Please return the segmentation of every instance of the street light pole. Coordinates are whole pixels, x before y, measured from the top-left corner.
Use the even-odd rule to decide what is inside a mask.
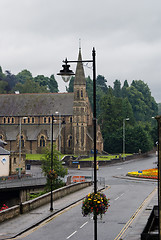
[[[61,113],[57,111],[58,112],[54,112],[59,115],[59,153],[60,153],[61,153]],[[60,154],[59,154],[59,161],[61,158]]]
[[[125,121],[128,121],[130,119],[128,118],[124,119],[123,120],[123,159],[125,162]]]
[[[97,176],[96,159],[97,158],[96,151],[96,53],[95,48],[93,48],[92,55],[92,60],[69,61],[66,59],[62,62],[66,63],[62,66],[63,68],[64,69],[59,71],[61,72],[56,75],[61,75],[64,81],[69,81],[70,77],[73,75],[75,75],[72,70],[69,69],[70,65],[67,64],[70,63],[75,63],[82,62],[80,63],[87,62],[85,63],[90,62],[93,64],[93,133],[94,139],[93,137],[94,153],[94,192],[96,195],[97,191]],[[94,214],[94,240],[97,240],[97,216],[98,215]]]
[[[52,114],[52,118],[51,133],[51,170],[53,170],[53,126],[54,118]],[[51,196],[50,207],[50,211],[53,211],[53,192],[52,194],[53,188],[53,181],[51,177],[50,181],[51,187]]]
[[[20,135],[19,140],[19,163],[18,174],[18,178],[21,178],[21,139],[22,125],[22,119],[27,119],[27,117],[20,117],[19,122],[19,137]]]

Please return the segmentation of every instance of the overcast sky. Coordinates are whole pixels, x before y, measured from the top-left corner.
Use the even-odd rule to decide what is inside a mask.
[[[46,76],[53,74],[58,82],[60,91],[64,91],[64,84],[60,77],[55,74],[61,69],[62,61],[66,57],[70,60],[77,60],[79,44],[79,39],[81,39],[81,46],[83,59],[91,59],[92,49],[95,46],[97,57],[97,74],[103,75],[107,80],[107,85],[113,86],[113,82],[117,79],[123,83],[126,78],[130,84],[132,80],[142,80],[148,84],[153,96],[157,102],[161,102],[161,18],[161,0],[96,0],[33,0],[0,0],[0,64],[3,71],[8,70],[15,74],[25,69],[29,70],[34,76],[42,74]],[[92,70],[85,68],[86,76],[92,75]],[[74,70],[76,66],[72,64],[71,68]]]

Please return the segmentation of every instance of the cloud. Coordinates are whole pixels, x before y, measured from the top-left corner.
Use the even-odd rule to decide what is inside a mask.
[[[42,74],[49,76],[54,73],[55,75],[60,69],[62,64],[62,60],[66,57],[73,60],[77,59],[79,43],[79,38],[81,38],[82,52],[83,58],[88,59],[91,57],[92,48],[96,46],[97,60],[97,74],[103,75],[108,79],[108,83],[113,83],[116,78],[123,82],[127,78],[129,82],[135,79],[142,79],[148,84],[156,100],[161,102],[161,97],[159,94],[161,69],[160,71],[161,53],[161,36],[160,27],[161,23],[160,12],[161,3],[160,0],[150,1],[152,0],[137,0],[133,1],[125,0],[102,0],[98,1],[88,0],[83,0],[80,2],[73,0],[66,1],[66,0],[59,1],[53,0],[0,0],[0,6],[1,12],[0,19],[1,25],[0,48],[0,64],[3,70],[11,70],[12,73],[17,73],[26,68],[35,75]],[[59,88],[63,89],[63,84],[58,77],[56,77],[59,82]],[[86,73],[92,75],[91,70],[85,69]],[[72,68],[74,71],[75,67],[73,64]]]

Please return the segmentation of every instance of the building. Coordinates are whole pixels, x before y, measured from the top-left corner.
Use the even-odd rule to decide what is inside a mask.
[[[24,94],[0,94],[0,138],[7,143],[6,149],[11,152],[19,152],[19,142],[21,139],[21,149],[22,153],[29,153],[33,154],[37,153],[41,153],[43,148],[49,145],[51,141],[51,134],[52,114],[54,117],[53,129],[54,128],[53,140],[59,150],[61,147],[61,152],[65,154],[86,155],[90,153],[93,148],[93,123],[92,118],[93,116],[86,90],[86,83],[84,71],[82,62],[77,62],[76,74],[74,82],[74,93],[46,93]],[[103,152],[103,139],[99,126],[97,126],[97,148],[98,152]],[[81,49],[79,49],[78,61],[82,60]]]
[[[10,156],[10,152],[4,149],[3,147],[5,144],[1,139],[0,142],[0,177],[5,176],[9,176],[10,168],[10,160],[9,162]]]

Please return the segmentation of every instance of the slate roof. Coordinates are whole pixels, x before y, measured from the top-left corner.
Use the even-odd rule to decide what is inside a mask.
[[[74,94],[72,93],[34,93],[30,94],[29,93],[25,94],[0,94],[0,116],[45,116],[55,114],[56,111],[58,111],[63,115],[73,115],[73,108]]]
[[[0,155],[10,155],[10,152],[1,147],[0,148]]]
[[[31,141],[37,141],[37,139],[38,135],[44,132],[46,132],[46,136],[48,137],[48,140],[51,140],[51,126],[49,125],[35,125],[37,124],[30,125],[32,124],[28,125],[29,124],[23,125],[22,123],[22,134],[25,133],[26,139],[26,140]],[[2,132],[4,131],[6,135],[6,141],[15,141],[17,138],[19,134],[19,127],[20,126],[12,124],[14,125],[0,125],[0,129]],[[59,125],[54,125],[53,134],[53,140],[56,140],[58,136],[59,132]]]

